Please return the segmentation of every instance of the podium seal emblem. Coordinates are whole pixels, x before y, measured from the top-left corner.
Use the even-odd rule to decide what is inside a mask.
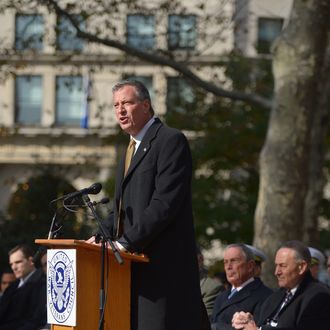
[[[48,260],[48,264],[47,293],[49,298],[48,305],[52,315],[57,322],[64,323],[69,317],[73,309],[75,301],[75,290],[76,286],[74,272],[72,265],[74,261],[70,259],[68,255],[63,251],[58,251],[53,256],[51,260]]]

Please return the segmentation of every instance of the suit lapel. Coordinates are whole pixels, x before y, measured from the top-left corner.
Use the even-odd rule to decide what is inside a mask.
[[[149,151],[151,147],[152,141],[156,138],[158,131],[163,124],[157,117],[154,122],[147,131],[136,152],[132,159],[130,166],[125,177],[124,178],[125,157],[125,153],[119,163],[115,181],[119,183],[116,187],[116,198],[115,215],[115,219],[119,215],[117,215],[119,207],[120,200],[126,185],[128,183],[132,173],[140,163]]]
[[[234,304],[246,298],[249,294],[250,293],[244,292],[238,292],[229,299],[228,298],[228,297],[230,293],[230,290],[223,301],[223,303],[219,311],[220,314],[224,308],[225,309],[229,306]]]
[[[271,302],[272,303],[267,305],[268,307],[263,314],[265,316],[263,320],[260,320],[263,322],[268,318],[274,315],[279,307],[280,307],[280,305],[283,301],[286,294],[286,289],[282,288],[277,291],[277,292],[273,294]],[[292,298],[282,309],[279,314],[280,316],[283,311],[285,311],[288,306],[295,301],[299,295],[303,292],[306,286],[312,279],[312,277],[310,273],[308,273],[305,277],[303,281],[299,284],[297,290]]]
[[[301,283],[298,287],[297,290],[293,296],[292,297],[281,310],[279,314],[281,314],[295,299],[300,295],[303,290],[302,287],[305,286],[305,282]],[[284,291],[284,294],[282,298],[282,302],[284,299],[284,297],[286,293]]]
[[[131,174],[146,155],[149,151],[150,150],[152,141],[156,138],[158,131],[162,125],[161,121],[157,118],[156,118],[154,122],[147,131],[140,144],[132,160],[126,176],[123,180],[122,184],[124,186],[126,182],[129,178]]]
[[[224,296],[227,298],[225,298],[221,307],[220,312],[224,309],[231,305],[235,304],[243,300],[244,300],[251,295],[251,293],[258,285],[258,284],[255,279],[254,281],[250,283],[245,287],[239,291],[229,299],[228,298],[229,294],[230,295],[231,290],[228,290],[228,293]]]
[[[286,290],[284,289],[280,289],[273,298],[271,304],[267,304],[268,307],[265,312],[266,317],[265,319],[266,319],[274,315],[277,311],[285,296],[286,292]]]

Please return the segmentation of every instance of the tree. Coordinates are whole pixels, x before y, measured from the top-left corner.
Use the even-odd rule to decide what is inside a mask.
[[[38,5],[46,6],[48,10],[66,18],[72,23],[79,37],[94,43],[118,49],[128,56],[157,65],[169,67],[203,90],[223,99],[217,100],[207,113],[213,120],[210,126],[209,137],[220,128],[221,118],[214,120],[215,113],[229,100],[228,107],[247,110],[257,113],[261,107],[265,111],[272,109],[266,139],[260,159],[260,184],[257,208],[255,218],[255,244],[266,250],[270,258],[280,242],[292,238],[303,239],[306,243],[316,245],[318,237],[316,229],[309,233],[311,228],[317,228],[317,221],[321,211],[320,204],[324,183],[320,175],[323,171],[325,150],[324,143],[327,127],[325,120],[328,103],[326,96],[329,89],[327,54],[327,35],[329,31],[329,5],[327,1],[309,0],[295,0],[289,23],[274,49],[274,71],[275,87],[272,95],[248,87],[235,84],[228,90],[213,82],[214,76],[209,80],[203,79],[197,68],[192,66],[189,60],[189,51],[182,59],[167,49],[144,50],[129,46],[121,40],[122,35],[117,37],[116,17],[122,14],[121,10],[138,10],[147,14],[148,10],[168,13],[173,10],[185,12],[185,7],[176,1],[159,1],[156,7],[143,8],[143,1],[122,1],[120,7],[116,1],[93,1],[78,8],[73,1],[62,2],[54,0],[27,1],[32,8]],[[211,177],[222,176],[219,167],[213,166],[212,158],[217,150],[198,148],[198,139],[194,139],[200,154],[210,158],[197,168],[199,173],[212,173],[209,177],[203,175],[199,182],[202,188],[211,186],[213,191],[209,198],[217,201],[217,181],[209,182]],[[100,24],[90,29],[82,28],[75,16],[78,11],[87,22],[98,16]],[[7,1],[6,5],[17,8],[27,4],[26,0]],[[208,14],[203,18],[214,25],[223,23],[223,17],[216,21]],[[204,1],[196,1],[196,6],[202,15],[205,8]],[[211,209],[216,213],[222,211],[220,206]],[[239,209],[238,205],[233,204],[233,211]],[[225,61],[219,61],[220,66]],[[259,175],[257,171],[252,175]],[[106,9],[111,8],[111,13]]]
[[[171,110],[166,115],[166,122],[170,125],[192,132],[199,132],[198,138],[192,137],[190,141],[193,157],[194,167],[193,190],[193,203],[196,231],[198,239],[203,246],[207,246],[213,239],[220,239],[224,244],[236,241],[252,242],[253,236],[253,219],[257,196],[259,178],[257,165],[259,153],[266,133],[267,125],[267,114],[262,107],[253,106],[242,102],[232,102],[220,98],[210,104],[205,101],[205,94],[201,91],[195,91],[196,97],[187,104],[179,95],[173,103],[179,108],[178,112]],[[264,89],[264,93],[268,93],[266,86],[272,91],[272,80],[269,60],[254,62],[232,52],[225,65],[227,77],[232,81],[234,88],[238,88],[242,91]],[[250,78],[253,74],[255,80],[252,88]]]
[[[67,193],[74,191],[73,187],[60,177],[53,175],[50,170],[44,170],[37,176],[33,177],[26,182],[21,183],[11,198],[8,209],[8,216],[3,218],[0,224],[0,269],[8,263],[7,256],[9,250],[19,243],[26,243],[32,246],[36,238],[47,238],[51,223],[53,217],[56,211],[56,222],[63,227],[58,233],[58,237],[73,238],[88,238],[94,223],[87,221],[86,210],[75,207],[70,207],[74,212],[65,211],[60,200],[58,204],[49,202]],[[79,204],[84,205],[82,201],[75,200],[75,204]]]
[[[324,159],[324,140],[327,130],[326,120],[329,103],[328,97],[330,79],[329,72],[328,40],[330,24],[330,3],[326,1],[310,1],[295,0],[289,23],[275,45],[274,52],[273,69],[275,81],[274,102],[271,114],[267,135],[260,159],[260,185],[258,203],[256,211],[255,234],[255,243],[266,251],[270,256],[277,249],[279,243],[291,239],[304,239],[307,244],[317,244],[317,218],[320,212],[320,205],[324,184],[322,171]],[[266,274],[271,270],[267,267]]]
[[[269,64],[246,60],[234,53],[217,60],[216,66],[223,67],[232,84],[238,92],[227,91],[213,83],[205,81],[200,85],[198,75],[203,65],[192,65],[193,69],[188,65],[190,56],[189,51],[185,56],[184,61],[176,59],[175,51],[171,53],[165,49],[157,50],[153,53],[143,52],[144,56],[149,54],[154,59],[154,63],[164,63],[180,70],[186,74],[185,79],[192,77],[197,83],[195,92],[196,96],[192,103],[181,105],[182,113],[171,111],[166,116],[166,122],[184,130],[195,131],[198,138],[191,141],[195,164],[196,173],[194,181],[194,206],[197,234],[200,241],[207,245],[211,239],[219,239],[228,242],[238,239],[244,241],[251,242],[253,234],[253,216],[257,193],[258,177],[256,165],[257,156],[262,144],[265,133],[267,113],[264,109],[264,100],[268,104],[267,99],[250,92],[260,90],[260,85],[254,82],[256,88],[251,86],[249,77],[258,75],[263,76],[266,71],[267,80],[272,81],[269,77]],[[104,13],[106,23],[100,29],[101,35],[107,29],[114,29],[112,20],[121,12],[114,2],[110,12],[96,7],[103,4],[99,1],[93,1],[88,8],[83,7],[79,13],[90,23],[94,17]],[[74,24],[85,37],[86,32],[76,20],[76,9],[69,1],[66,7],[54,7]],[[186,9],[179,2],[168,2],[163,1],[161,7],[167,20],[170,8],[175,8],[177,14]],[[196,1],[200,13],[206,15],[198,22],[202,27],[199,33],[203,33],[204,24],[213,24],[215,19],[204,13],[202,2]],[[222,33],[224,19],[221,13],[216,20],[217,30],[214,34],[205,38],[210,43]],[[218,98],[210,100],[210,93],[205,93],[211,89],[220,95],[232,95],[235,100]],[[243,140],[253,142],[250,147],[245,144],[244,150],[240,150],[236,144]],[[30,52],[20,53],[10,49],[9,53],[13,52],[24,64],[24,56]],[[213,142],[218,135],[225,143],[214,146]],[[10,1],[12,6],[23,7],[26,0],[19,3]],[[129,47],[124,44],[133,56],[137,52],[136,48]],[[65,61],[70,61],[77,53],[67,54]],[[123,57],[122,63],[132,61],[132,56]],[[127,2],[127,6],[135,6],[137,1]],[[216,81],[224,78],[218,77],[216,72],[212,77]],[[28,2],[31,8],[35,7],[37,2]],[[237,99],[250,100],[249,102],[237,102]],[[111,182],[106,188],[112,189],[113,184]],[[40,55],[36,51],[36,64]],[[61,57],[56,54],[57,60],[61,61]],[[180,107],[179,100],[173,100]],[[139,9],[148,15],[148,11]],[[55,3],[51,2],[51,10]],[[206,90],[202,88],[207,83]],[[152,12],[156,9],[148,8]],[[92,23],[84,25],[90,27]],[[242,80],[242,73],[246,78]]]

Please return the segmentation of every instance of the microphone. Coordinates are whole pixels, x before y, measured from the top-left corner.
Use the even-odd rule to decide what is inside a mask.
[[[62,196],[61,198],[64,198],[65,200],[70,199],[81,196],[90,194],[94,195],[99,193],[100,192],[102,188],[102,184],[100,183],[95,183],[90,186],[90,187],[82,189],[78,191]]]
[[[106,197],[102,198],[100,201],[96,201],[92,202],[93,206],[95,206],[99,204],[106,204],[110,202],[110,199]]]

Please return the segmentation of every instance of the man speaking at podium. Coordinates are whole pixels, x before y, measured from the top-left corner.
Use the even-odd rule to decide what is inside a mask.
[[[118,83],[112,88],[114,108],[117,120],[122,130],[130,135],[130,142],[126,153],[120,162],[117,170],[114,208],[107,221],[107,226],[115,239],[115,243],[119,250],[146,254],[150,259],[149,263],[132,263],[131,311],[131,330],[148,330],[198,330],[202,329],[202,303],[200,291],[192,212],[191,191],[192,161],[188,143],[184,135],[176,129],[170,128],[154,117],[154,112],[148,90],[140,81],[127,80]]]

